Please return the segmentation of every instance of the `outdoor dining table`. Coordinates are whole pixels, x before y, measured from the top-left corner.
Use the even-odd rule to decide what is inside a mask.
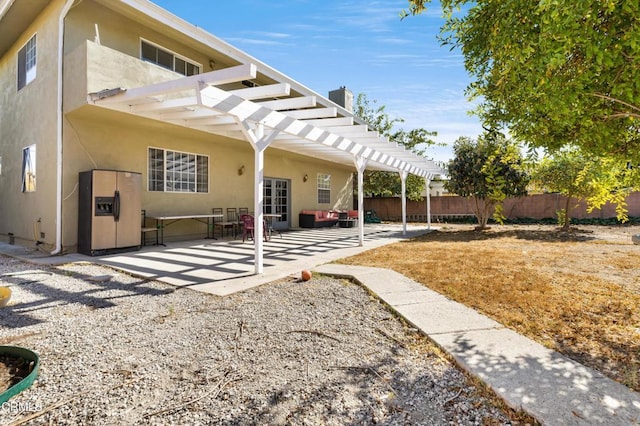
[[[278,230],[273,228],[273,219],[276,218],[280,218],[283,216],[280,214],[276,214],[264,213],[263,216],[265,220],[267,225],[267,231],[269,240],[273,231],[277,232],[281,237],[282,239],[282,233]]]
[[[206,238],[211,239],[216,239],[214,235],[214,227],[215,219],[221,219],[225,216],[222,214],[195,214],[191,215],[156,216],[148,217],[155,220],[158,231],[156,234],[156,245],[167,246],[164,243],[164,228],[178,221],[183,220],[190,219],[198,221],[207,225],[207,234]]]

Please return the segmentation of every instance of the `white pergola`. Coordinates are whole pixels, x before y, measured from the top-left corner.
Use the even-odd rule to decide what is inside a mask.
[[[258,67],[254,64],[244,64],[138,88],[107,90],[89,95],[89,102],[97,106],[249,142],[254,150],[255,171],[254,182],[254,209],[256,223],[263,223],[263,207],[264,152],[269,146],[336,163],[355,166],[358,178],[359,240],[362,246],[364,242],[363,175],[365,169],[398,172],[402,183],[402,207],[403,233],[406,233],[406,178],[410,173],[425,178],[427,190],[434,175],[445,173],[435,163],[411,152],[379,135],[356,117],[324,98],[314,95],[292,96],[291,84],[286,82],[224,91],[220,86],[256,79]],[[255,226],[255,273],[263,273],[263,228]],[[427,194],[427,216],[430,227],[430,202]]]

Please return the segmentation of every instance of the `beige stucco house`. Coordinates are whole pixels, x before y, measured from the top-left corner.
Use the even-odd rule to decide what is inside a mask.
[[[365,168],[417,174],[428,180],[440,170],[433,163],[407,152],[373,133],[347,110],[247,54],[145,0],[0,0],[0,239],[20,244],[36,245],[54,254],[76,251],[78,241],[79,173],[93,168],[141,172],[141,206],[149,216],[209,213],[213,207],[248,207],[250,211],[282,212],[275,226],[297,228],[300,209],[353,209],[354,171],[359,178]],[[197,223],[183,222],[167,230],[167,239],[198,234]]]

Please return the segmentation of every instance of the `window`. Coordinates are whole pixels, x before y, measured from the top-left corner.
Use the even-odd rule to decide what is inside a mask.
[[[326,204],[330,203],[331,191],[331,175],[327,174],[323,174],[319,173],[317,176],[317,182],[318,204]]]
[[[35,192],[36,188],[36,145],[32,145],[23,149],[22,168],[22,192]]]
[[[158,65],[186,76],[196,75],[200,73],[200,66],[192,62],[185,58],[180,57],[169,51],[145,41],[141,39],[141,58],[144,60]]]
[[[208,177],[208,156],[154,148],[149,148],[148,153],[148,191],[171,192],[208,193]]]
[[[37,61],[36,48],[36,37],[35,35],[18,51],[18,90],[20,90],[36,78],[36,65]]]

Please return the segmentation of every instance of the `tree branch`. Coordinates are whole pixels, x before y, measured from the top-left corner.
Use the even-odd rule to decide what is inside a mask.
[[[631,104],[616,98],[614,98],[610,96],[598,93],[593,93],[592,95],[597,97],[617,103],[621,104],[630,108],[633,110],[640,112],[640,107]]]

